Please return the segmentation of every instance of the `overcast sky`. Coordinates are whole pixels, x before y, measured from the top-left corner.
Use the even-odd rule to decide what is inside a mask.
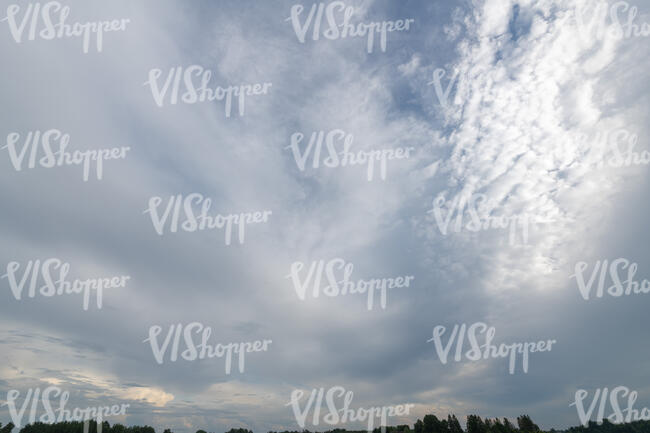
[[[68,407],[130,403],[126,415],[108,421],[173,429],[177,433],[245,427],[257,432],[299,428],[289,403],[291,391],[342,386],[355,393],[352,408],[414,403],[410,415],[390,419],[390,424],[412,424],[427,413],[511,417],[528,413],[544,429],[578,425],[574,392],[623,385],[639,391],[638,407],[650,406],[648,294],[583,299],[573,275],[576,262],[587,262],[589,276],[597,260],[623,258],[638,264],[637,280],[650,279],[649,166],[603,164],[601,135],[623,130],[638,138],[635,151],[649,150],[649,37],[585,34],[574,14],[591,0],[346,0],[354,9],[353,24],[413,19],[408,30],[388,33],[384,52],[378,35],[369,54],[366,37],[313,40],[311,26],[301,44],[290,19],[292,6],[302,3],[301,26],[313,3],[292,1],[74,1],[62,2],[70,7],[68,23],[130,19],[123,31],[104,32],[101,53],[92,40],[87,54],[80,38],[28,40],[29,22],[20,43],[13,38],[9,19],[0,23],[0,148],[17,132],[19,151],[29,131],[56,129],[70,135],[69,151],[129,147],[123,159],[104,160],[101,181],[92,172],[85,182],[81,166],[15,168],[9,146],[0,150],[0,276],[12,261],[20,264],[19,278],[29,260],[57,258],[70,264],[69,279],[129,275],[126,287],[105,289],[101,310],[93,301],[84,311],[82,295],[14,297],[8,277],[0,279],[0,403],[10,391],[57,385],[71,394]],[[531,354],[528,372],[509,373],[506,359],[441,363],[431,339],[434,326],[479,322],[496,327],[496,344],[556,339],[551,351]],[[161,341],[172,324],[193,322],[212,327],[211,344],[272,339],[267,351],[247,354],[243,374],[235,367],[226,375],[223,358],[157,363],[147,338],[152,325],[162,326]],[[410,286],[389,290],[385,310],[377,302],[368,311],[366,295],[300,298],[289,276],[293,262],[303,262],[302,279],[313,261],[341,258],[354,265],[353,280],[413,275]],[[267,223],[247,224],[243,244],[234,230],[231,245],[225,245],[223,229],[157,234],[148,210],[150,197],[162,197],[161,215],[170,196],[194,192],[211,199],[210,215],[271,210]],[[210,87],[271,82],[266,94],[246,96],[244,116],[235,102],[228,118],[223,101],[157,105],[149,83],[151,69],[161,69],[160,87],[173,67],[199,65],[211,71]],[[339,130],[352,135],[354,151],[411,148],[408,158],[389,160],[384,180],[378,173],[368,182],[366,166],[313,167],[311,158],[301,171],[290,147],[292,134],[303,133],[302,152],[312,132]],[[532,215],[541,222],[529,226],[528,239],[511,242],[507,230],[441,232],[432,208],[435,199],[479,197],[489,200],[494,215]],[[640,0],[630,0],[627,10],[638,8],[634,24],[650,23],[650,4]],[[7,405],[0,407],[0,423],[11,421]],[[29,2],[18,0],[18,26]],[[445,71],[436,91],[435,71]],[[347,423],[342,428],[363,428],[363,423]]]

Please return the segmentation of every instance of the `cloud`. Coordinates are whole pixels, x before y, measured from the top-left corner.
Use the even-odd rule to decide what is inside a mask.
[[[124,390],[117,392],[118,397],[123,399],[143,401],[156,407],[164,407],[166,404],[174,399],[173,395],[165,392],[161,389],[144,387],[129,387]]]
[[[647,148],[648,124],[647,44],[644,38],[582,38],[574,14],[587,0],[416,2],[352,1],[356,15],[364,22],[415,16],[413,30],[390,35],[387,51],[368,54],[361,38],[299,42],[287,17],[293,1],[247,7],[239,2],[198,1],[191,8],[169,0],[150,5],[121,2],[92,6],[73,1],[71,17],[82,19],[122,16],[132,19],[127,32],[108,35],[102,54],[83,54],[75,40],[16,42],[0,36],[0,48],[4,54],[0,133],[56,128],[70,133],[72,149],[130,145],[128,158],[105,165],[103,180],[84,182],[78,167],[14,170],[6,150],[0,149],[0,244],[0,265],[56,256],[70,263],[73,278],[131,275],[128,287],[104,292],[104,308],[83,311],[77,295],[15,299],[4,278],[0,279],[0,392],[53,384],[70,390],[73,404],[130,402],[124,422],[188,432],[246,427],[257,432],[298,428],[288,403],[291,391],[341,385],[355,393],[354,407],[415,403],[413,415],[398,421],[409,424],[426,413],[512,417],[528,412],[542,427],[564,428],[578,421],[568,406],[574,387],[643,382],[648,349],[638,346],[646,321],[643,300],[583,303],[569,276],[575,261],[623,255],[637,260],[642,270],[649,269],[645,226],[648,166],[617,168],[601,164],[608,142],[598,139],[619,127],[637,133],[638,149]],[[532,359],[529,374],[509,375],[504,360],[441,364],[429,340],[433,326],[481,321],[495,325],[500,342],[557,338],[558,348]],[[272,209],[268,226],[248,226],[244,244],[226,247],[220,234],[209,232],[156,234],[145,210],[150,197],[195,193],[210,197],[215,213]],[[416,275],[412,287],[390,291],[386,310],[367,311],[363,295],[300,300],[287,276],[294,261],[328,260],[339,256],[353,263],[356,279]],[[210,69],[215,86],[271,81],[270,95],[247,100],[246,115],[226,117],[218,103],[156,105],[146,81],[151,68],[169,69],[194,64]],[[273,339],[270,351],[247,356],[245,374],[226,375],[222,359],[156,363],[146,339],[149,327],[197,321],[211,327],[210,344]],[[336,130],[351,134],[355,151],[412,146],[412,158],[389,162],[386,179],[368,181],[365,167],[315,167],[311,158],[301,172],[289,148],[291,134]],[[510,245],[505,229],[441,234],[430,211],[435,197],[465,198],[484,193],[493,215],[533,214],[549,222],[530,226],[528,243]],[[450,84],[448,103],[442,107],[430,78],[437,68],[444,68],[443,88]],[[640,11],[638,22],[648,21],[647,11]]]

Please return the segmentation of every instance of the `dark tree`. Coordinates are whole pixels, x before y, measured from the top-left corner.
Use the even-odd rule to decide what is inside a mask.
[[[516,430],[515,426],[511,423],[509,419],[504,417],[504,419],[503,424],[506,432],[509,433],[514,433]]]
[[[467,433],[487,433],[486,425],[479,415],[469,415],[467,418]]]
[[[425,416],[423,421],[424,427],[424,433],[448,433],[444,429],[442,422],[434,415],[430,414]]]
[[[449,433],[464,433],[456,416],[452,414],[453,415],[448,415],[447,422]]]
[[[227,433],[254,433],[250,430],[244,429],[243,428],[239,428],[235,429],[236,428],[231,428]]]
[[[523,415],[517,418],[518,425],[521,432],[530,433],[534,433],[540,431],[539,427],[536,425],[528,415]]]
[[[418,419],[414,425],[414,432],[417,433],[424,433],[424,425],[422,421],[423,420]]]

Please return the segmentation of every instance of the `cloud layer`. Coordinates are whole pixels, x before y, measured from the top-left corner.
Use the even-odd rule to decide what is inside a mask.
[[[81,166],[15,170],[7,149],[0,150],[0,265],[53,257],[70,263],[70,278],[130,275],[127,287],[104,290],[102,309],[83,310],[80,295],[14,298],[7,278],[0,279],[0,399],[9,391],[56,385],[70,391],[71,408],[122,402],[132,405],[120,422],[188,432],[246,427],[257,432],[299,428],[288,404],[292,390],[342,386],[355,393],[354,407],[414,403],[412,414],[389,422],[411,424],[426,413],[512,417],[528,412],[542,428],[562,428],[580,423],[571,404],[576,390],[621,385],[635,387],[642,401],[650,401],[645,333],[647,301],[643,295],[583,300],[572,277],[575,263],[624,257],[638,264],[640,278],[650,278],[647,229],[648,165],[603,165],[609,142],[601,138],[622,129],[638,137],[637,152],[648,149],[648,38],[590,34],[575,14],[589,20],[592,2],[580,0],[418,2],[352,1],[355,23],[414,18],[412,29],[389,33],[385,51],[367,52],[365,37],[298,41],[289,19],[293,1],[248,5],[233,1],[162,2],[69,3],[71,21],[130,19],[125,31],[105,33],[102,52],[83,53],[80,39],[14,41],[7,21],[0,23],[0,48],[4,59],[0,126],[3,136],[56,129],[69,134],[71,151],[130,146],[126,159],[105,161],[102,180],[83,181]],[[557,339],[554,350],[532,355],[529,372],[510,375],[505,359],[441,364],[430,340],[433,326],[485,322],[496,328],[496,343]],[[195,193],[211,198],[211,215],[272,210],[268,224],[248,224],[244,243],[225,245],[221,230],[156,234],[147,210],[150,198]],[[151,69],[164,71],[159,83],[173,67],[199,65],[211,71],[211,87],[272,82],[268,95],[247,97],[244,116],[225,116],[222,102],[157,106],[147,83]],[[353,263],[355,280],[415,275],[411,286],[388,291],[387,308],[366,309],[367,296],[355,295],[299,299],[290,278],[291,265],[337,258]],[[162,326],[161,342],[171,324],[199,322],[212,327],[211,345],[272,339],[269,351],[247,354],[245,372],[226,375],[223,358],[156,363],[148,339],[150,326]],[[336,130],[352,135],[354,151],[413,147],[410,158],[389,160],[385,179],[367,180],[366,166],[315,167],[311,158],[300,171],[290,148],[292,134],[302,132],[305,147],[313,132]],[[437,198],[462,203],[480,195],[486,199],[480,215],[533,215],[541,221],[530,226],[527,242],[510,242],[505,229],[441,233],[432,209]],[[650,9],[639,3],[636,23],[650,22]],[[446,103],[440,99],[433,77],[441,69],[440,90],[450,89]],[[0,422],[9,422],[7,406],[2,406]],[[303,3],[305,17],[313,4]]]

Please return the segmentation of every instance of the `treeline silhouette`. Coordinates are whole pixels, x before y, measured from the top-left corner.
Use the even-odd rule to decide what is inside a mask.
[[[389,426],[385,427],[385,433],[650,433],[650,421],[637,421],[629,423],[614,424],[606,419],[601,423],[590,421],[588,425],[572,427],[566,430],[558,430],[552,429],[547,432],[540,429],[527,414],[518,417],[516,426],[506,418],[483,419],[478,415],[468,415],[465,431],[461,426],[455,415],[448,415],[447,419],[439,419],[434,415],[426,415],[422,420],[418,419],[412,428],[408,425]],[[88,430],[84,432],[84,422],[80,421],[62,422],[48,424],[40,422],[26,425],[17,432],[13,433],[98,433],[98,423],[92,420],[87,422]],[[101,427],[101,433],[156,433],[154,428],[150,426],[125,426],[119,423],[111,425],[105,420]],[[368,433],[364,430],[332,429],[321,433]],[[0,424],[0,433],[11,433],[15,426],[12,422],[6,425]],[[253,433],[250,429],[234,428],[225,433]],[[270,433],[315,433],[308,430],[294,431],[286,431]],[[380,433],[382,428],[375,428],[372,433]],[[165,429],[163,433],[174,433],[169,429]],[[195,433],[208,433],[203,430],[199,430]]]

